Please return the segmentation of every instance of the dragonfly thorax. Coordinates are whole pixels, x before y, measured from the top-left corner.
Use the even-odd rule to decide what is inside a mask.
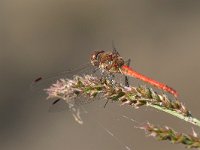
[[[92,65],[99,68],[100,70],[109,72],[110,73],[117,73],[121,72],[120,69],[124,64],[124,60],[122,58],[119,54],[120,53],[115,52],[112,52],[108,51],[110,52],[100,51],[95,51],[91,56],[91,61]]]

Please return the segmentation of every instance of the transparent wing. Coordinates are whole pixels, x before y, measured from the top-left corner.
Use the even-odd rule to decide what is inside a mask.
[[[45,94],[44,88],[45,89],[49,88],[52,84],[55,84],[57,80],[62,79],[71,79],[76,75],[82,76],[83,75],[92,74],[100,77],[101,75],[100,71],[98,70],[89,63],[88,63],[86,64],[85,64],[73,69],[68,69],[65,71],[57,73],[53,75],[50,75],[36,78],[31,84],[30,87],[32,91],[33,94],[43,95]],[[50,99],[51,103],[49,108],[49,112],[58,112],[66,110],[74,111],[75,109],[69,105],[72,105],[67,103],[65,103],[67,102],[60,99]],[[80,105],[87,104],[92,102],[97,98],[89,98],[85,96],[80,96],[73,99],[73,106],[76,107],[77,107]],[[46,96],[44,99],[48,96],[46,95],[44,96]],[[70,106],[70,110],[69,108]]]
[[[82,105],[90,104],[91,103],[100,99],[100,96],[96,96],[95,98],[89,98],[86,96],[82,95],[72,99],[71,101],[70,99],[70,104],[74,105],[73,106],[78,108],[79,107]],[[53,100],[49,108],[49,112],[58,112],[62,111],[69,110],[69,103],[65,103],[67,102],[61,99],[55,99],[57,100]]]
[[[75,68],[70,68],[65,70],[65,71],[54,73],[56,74],[48,75],[43,75],[39,77],[38,77],[34,80],[33,81],[30,85],[30,87],[31,91],[35,93],[40,92],[38,93],[43,92],[41,93],[45,92],[43,90],[47,88],[58,80],[60,79],[64,79],[68,78],[69,79],[73,78],[74,75],[92,74],[93,74],[95,70],[95,68],[89,63],[82,65]]]

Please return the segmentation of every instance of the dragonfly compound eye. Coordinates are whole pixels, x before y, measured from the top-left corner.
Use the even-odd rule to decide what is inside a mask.
[[[100,54],[104,53],[104,51],[94,51],[94,53],[92,53],[91,58],[91,62],[93,66],[99,66],[100,62]]]

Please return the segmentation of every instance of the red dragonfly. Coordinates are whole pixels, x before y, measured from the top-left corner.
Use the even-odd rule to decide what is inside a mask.
[[[150,84],[171,94],[175,97],[176,97],[177,99],[178,95],[177,91],[170,87],[165,84],[159,82],[137,72],[132,68],[128,66],[130,65],[128,63],[126,66],[126,62],[124,60],[114,48],[112,51],[105,51],[101,50],[97,51],[94,51],[91,56],[90,61],[93,66],[97,68],[102,72],[105,72],[109,74],[107,75],[114,75],[117,73],[119,73],[125,75],[126,79],[125,82],[127,82],[128,82],[127,77],[128,76],[136,78]],[[75,72],[79,72],[82,68],[83,69],[87,68],[92,65],[88,65],[88,64],[76,69],[62,72],[62,74],[63,74],[70,75],[68,74],[74,75]],[[34,80],[36,81],[32,82],[35,83],[43,79],[44,78],[40,77]],[[125,84],[127,85],[129,83]],[[57,102],[56,100],[55,103]]]
[[[178,93],[172,88],[168,86],[167,85],[154,80],[141,74],[137,72],[133,69],[127,65],[125,65],[125,61],[123,59],[116,50],[112,50],[114,51],[107,51],[109,52],[101,51],[95,51],[91,56],[91,61],[92,65],[99,68],[100,70],[105,71],[111,74],[119,73],[136,78],[148,83],[169,93],[170,93],[176,97],[178,97]]]

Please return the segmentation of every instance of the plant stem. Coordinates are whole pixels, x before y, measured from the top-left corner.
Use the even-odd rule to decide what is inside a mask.
[[[149,106],[159,110],[165,112],[174,116],[185,121],[193,124],[200,127],[200,120],[198,120],[198,119],[191,116],[185,116],[177,112],[166,108],[155,104],[147,104],[147,106]]]

